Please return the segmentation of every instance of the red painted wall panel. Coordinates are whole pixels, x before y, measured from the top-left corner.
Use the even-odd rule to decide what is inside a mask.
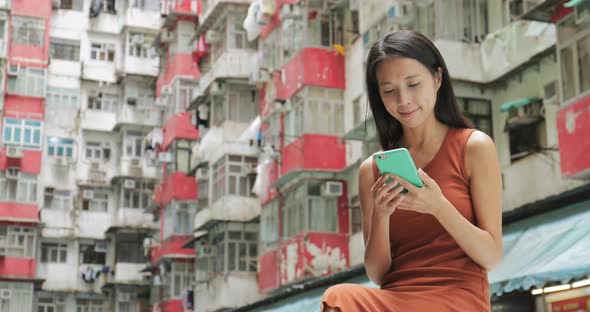
[[[11,14],[16,15],[23,15],[37,17],[50,17],[52,9],[51,6],[51,0],[37,0],[33,1],[29,0],[11,0]]]
[[[44,98],[39,98],[29,97],[14,95],[7,95],[5,98],[4,110],[5,112],[4,117],[17,118],[22,118],[40,120],[44,120]]]
[[[170,299],[172,300],[165,301],[161,303],[160,304],[160,311],[163,312],[184,312],[183,306],[182,304],[182,300],[176,299]]]
[[[553,23],[557,23],[558,22],[567,16],[574,13],[574,9],[572,8],[568,8],[563,6],[564,3],[568,2],[568,0],[564,0],[554,9],[556,10],[552,10],[551,15],[550,21]]]
[[[35,273],[36,259],[25,258],[5,257],[0,257],[0,277],[12,277],[31,278],[35,278]]]
[[[5,221],[19,222],[38,223],[39,221],[39,210],[36,204],[30,204],[11,202],[0,202],[0,220]]]
[[[337,207],[338,221],[338,233],[346,235],[350,235],[350,218],[349,213],[350,213],[348,196],[347,187],[346,181],[342,181],[343,183],[343,196],[338,197],[337,201],[338,209]]]
[[[275,289],[279,287],[279,259],[277,258],[278,250],[273,250],[261,255],[259,259],[260,266],[261,272],[260,270],[258,281],[259,291],[262,293]]]
[[[20,171],[24,173],[39,174],[41,169],[42,156],[42,152],[39,150],[23,150],[23,155],[22,159],[7,158],[6,153],[6,146],[0,150],[0,171],[5,171],[9,167],[16,167],[20,168]]]
[[[181,172],[175,172],[168,176],[165,181],[163,185],[162,194],[162,206],[164,207],[168,205],[173,199],[180,200],[194,200],[198,199],[198,187],[196,179],[193,177],[187,176]]]
[[[574,178],[579,177],[590,177],[590,147],[590,141],[587,136],[590,132],[590,95],[578,101],[559,110],[557,118],[557,123],[559,143],[561,170],[564,177]]]
[[[151,259],[152,263],[157,263],[163,256],[184,255],[195,256],[195,251],[191,248],[182,248],[183,245],[192,238],[191,236],[181,235],[173,236],[162,242],[160,246],[152,249]]]
[[[293,142],[285,147],[283,150],[282,166],[281,175],[284,175],[293,170],[307,170],[311,169],[324,170],[343,170],[346,166],[345,145],[338,137],[334,136],[315,134],[304,134]]]
[[[282,99],[289,99],[305,86],[345,89],[345,58],[334,50],[330,49],[309,47],[302,50],[282,68],[283,74],[277,74],[272,77],[276,87],[277,98]],[[284,80],[280,77],[283,76]]]
[[[165,152],[174,140],[185,139],[191,140],[195,140],[199,139],[199,134],[198,130],[193,126],[191,122],[191,118],[193,113],[189,112],[183,112],[175,115],[170,118],[165,124],[163,128],[163,141],[162,148]]]
[[[157,81],[156,86],[156,96],[161,96],[161,88],[170,84],[175,77],[181,77],[193,79],[200,79],[200,72],[197,64],[193,62],[193,58],[191,53],[181,54],[183,53],[178,53],[173,55],[168,55],[166,62],[166,68],[165,72],[160,75]]]

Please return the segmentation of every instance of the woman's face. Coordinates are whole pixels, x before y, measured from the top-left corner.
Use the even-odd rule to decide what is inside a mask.
[[[429,118],[434,116],[434,108],[437,97],[437,92],[441,84],[441,75],[437,74],[433,76],[427,68],[415,59],[396,56],[387,58],[383,60],[377,65],[376,72],[380,95],[387,111],[406,128],[414,128],[421,125]]]

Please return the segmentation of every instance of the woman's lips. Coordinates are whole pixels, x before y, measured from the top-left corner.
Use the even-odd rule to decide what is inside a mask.
[[[399,112],[400,115],[404,118],[409,118],[413,116],[420,108],[418,108],[412,111],[406,112]]]

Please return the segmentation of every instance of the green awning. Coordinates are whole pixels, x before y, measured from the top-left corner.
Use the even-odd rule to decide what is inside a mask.
[[[563,6],[568,8],[575,7],[583,3],[588,0],[571,0],[568,2],[563,4]]]
[[[525,99],[520,99],[508,102],[504,104],[500,107],[500,111],[502,112],[506,112],[513,108],[516,108],[523,107],[530,104],[542,100],[539,98],[523,98]]]

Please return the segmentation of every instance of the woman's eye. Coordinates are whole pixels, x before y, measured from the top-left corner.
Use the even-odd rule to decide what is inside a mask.
[[[413,88],[419,85],[421,83],[416,83],[414,84],[408,85]]]
[[[395,90],[384,90],[383,93],[386,94],[391,93]]]

